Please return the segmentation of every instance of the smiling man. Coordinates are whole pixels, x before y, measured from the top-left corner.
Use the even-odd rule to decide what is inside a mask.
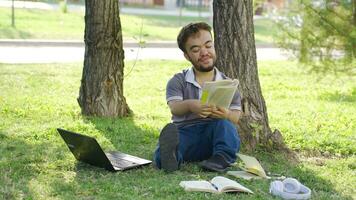
[[[192,67],[174,75],[168,82],[166,90],[166,99],[172,114],[172,123],[167,124],[162,130],[160,135],[159,142],[154,157],[155,163],[158,168],[170,171],[176,171],[182,162],[200,162],[200,166],[206,169],[216,171],[224,171],[230,164],[235,162],[237,153],[240,147],[240,139],[235,125],[238,121],[241,113],[241,98],[237,91],[228,110],[214,105],[207,105],[201,104],[202,87],[206,81],[214,81],[228,78],[215,67],[216,57],[210,26],[202,21],[198,23],[190,23],[182,28],[177,38],[178,46],[183,52],[186,59],[191,62]]]

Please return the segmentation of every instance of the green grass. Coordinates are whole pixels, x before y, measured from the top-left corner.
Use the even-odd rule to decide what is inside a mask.
[[[348,155],[356,153],[356,115],[354,114],[356,110],[356,96],[355,77],[326,77],[320,80],[308,73],[300,71],[297,64],[279,63],[283,68],[277,71],[265,70],[270,68],[275,69],[274,62],[264,64],[264,68],[260,69],[260,77],[264,91],[264,97],[267,102],[267,106],[269,113],[269,117],[272,128],[277,128],[283,133],[287,143],[292,148],[298,150],[318,151],[318,152],[326,154]]]
[[[64,14],[59,11],[47,11],[32,9],[15,9],[15,28],[11,27],[11,8],[0,8],[0,38],[19,39],[83,39],[84,35],[84,13],[74,13]]]
[[[254,191],[255,195],[235,194],[216,195],[204,193],[185,193],[178,185],[180,181],[201,179],[208,180],[215,176],[224,174],[203,171],[195,164],[183,165],[181,170],[170,174],[157,170],[150,166],[125,172],[112,173],[76,161],[56,131],[60,127],[94,136],[106,150],[116,149],[145,158],[151,159],[159,135],[159,131],[170,119],[169,111],[164,99],[166,82],[174,73],[188,65],[184,62],[172,61],[142,61],[137,63],[131,74],[125,78],[124,91],[128,103],[134,114],[128,118],[118,119],[87,117],[82,116],[76,100],[79,91],[82,63],[66,64],[34,64],[18,65],[0,64],[0,199],[221,199],[276,199],[268,194],[269,180],[244,181],[237,180]],[[301,71],[295,62],[262,62],[259,69],[262,88],[268,109],[271,127],[280,129],[288,146],[298,154],[299,161],[292,161],[276,152],[257,151],[253,153],[260,161],[267,171],[297,178],[312,189],[314,199],[354,199],[356,194],[354,190],[356,162],[355,150],[356,92],[354,84],[356,78],[338,77],[327,77],[317,82],[312,75]],[[127,62],[126,71],[131,68],[133,62]]]
[[[7,8],[0,8],[0,38],[5,39],[72,39],[83,40],[84,34],[84,13],[78,12],[72,12],[65,14],[58,11],[47,11],[23,9],[16,9],[15,12],[16,19],[15,20],[16,28],[11,28],[11,10]],[[167,41],[175,41],[181,26],[194,21],[204,21],[210,23],[207,18],[191,17],[182,17],[181,21],[177,16],[151,16],[147,15],[143,16],[122,14],[120,16],[124,40],[137,40],[140,38],[141,28],[142,26],[142,32],[141,36],[144,41],[162,40]],[[271,21],[266,19],[264,19],[255,21],[255,29],[256,43],[259,44],[271,43],[273,34],[275,34],[275,29]]]

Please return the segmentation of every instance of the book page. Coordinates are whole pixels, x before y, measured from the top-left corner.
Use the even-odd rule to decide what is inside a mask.
[[[202,93],[201,102],[204,104],[209,104],[218,106],[226,108],[229,108],[230,105],[234,95],[237,89],[238,83],[239,83],[237,79],[233,79],[235,80],[222,80],[209,82],[205,82],[203,87],[202,89]]]
[[[210,94],[208,97],[207,104],[215,105],[221,107],[225,108],[229,108],[234,95],[236,90],[236,88],[227,86],[221,86],[215,88],[214,92],[210,93]]]
[[[236,79],[232,80],[228,79],[223,79],[225,80],[212,81],[208,81],[204,83],[204,88],[210,89],[212,87],[225,86],[236,85],[237,87],[238,83],[238,80]]]
[[[216,176],[211,180],[211,184],[212,183],[217,187],[219,192],[235,192],[239,191],[242,192],[253,193],[251,190],[243,186],[235,181],[232,180],[221,176]]]
[[[179,185],[185,189],[187,191],[197,191],[208,192],[215,193],[219,192],[217,190],[210,182],[206,181],[181,181]]]
[[[255,179],[259,179],[263,178],[259,176],[245,171],[228,171],[227,174],[233,176],[237,178],[241,178],[247,180]]]
[[[242,161],[244,162],[245,166],[245,170],[251,173],[253,173],[260,176],[264,178],[268,178],[264,170],[260,164],[257,160],[256,158],[249,156],[241,154],[237,154]]]

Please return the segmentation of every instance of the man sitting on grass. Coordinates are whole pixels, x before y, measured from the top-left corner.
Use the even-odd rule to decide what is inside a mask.
[[[235,125],[238,121],[241,113],[241,98],[237,91],[228,110],[214,105],[203,105],[200,100],[202,92],[202,87],[206,81],[214,81],[228,78],[215,67],[216,57],[214,46],[211,33],[211,27],[205,23],[201,22],[199,23],[191,23],[182,28],[177,38],[178,46],[183,52],[186,59],[191,62],[192,67],[174,75],[168,82],[166,90],[166,99],[172,114],[173,123],[167,124],[162,130],[159,139],[159,143],[154,156],[155,163],[158,168],[168,171],[173,171],[177,170],[182,162],[189,162],[202,161],[199,165],[206,169],[216,171],[224,171],[230,164],[235,162],[237,153],[240,147],[240,139]]]

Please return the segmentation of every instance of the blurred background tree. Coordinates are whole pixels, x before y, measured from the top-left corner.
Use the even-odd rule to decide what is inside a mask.
[[[253,9],[254,13],[258,15],[262,14],[263,10],[263,7],[265,0],[253,0]]]
[[[329,73],[331,72],[336,74],[341,73],[352,75],[356,75],[356,64],[355,60],[356,52],[356,32],[355,28],[356,24],[356,0],[299,0],[290,2],[289,7],[276,18],[279,29],[279,34],[276,40],[277,44],[281,47],[289,50],[293,50],[294,54],[302,64],[312,71],[319,73]]]

